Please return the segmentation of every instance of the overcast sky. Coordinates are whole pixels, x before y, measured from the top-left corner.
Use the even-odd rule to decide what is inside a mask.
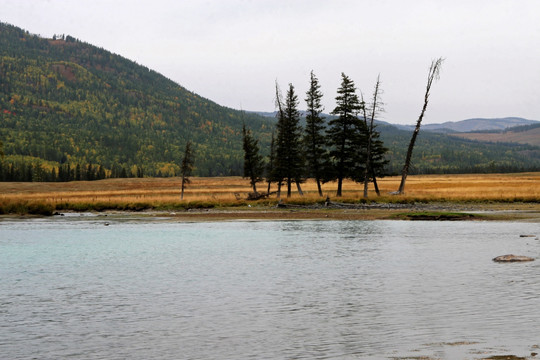
[[[325,112],[330,112],[335,106],[336,89],[340,86],[342,72],[349,76],[366,98],[371,95],[376,78],[380,73],[386,112],[380,118],[393,123],[413,124],[421,111],[428,69],[433,58],[445,57],[440,79],[433,87],[424,123],[438,123],[476,117],[498,117],[517,116],[540,121],[540,0],[372,0],[199,0],[0,0],[0,20],[48,38],[56,34],[66,34],[121,55],[157,71],[190,90],[222,105],[238,109],[265,111],[274,111],[274,83],[276,78],[284,91],[292,82],[301,100],[300,108],[305,109],[305,93],[309,84],[309,74],[312,69],[319,79],[324,95]]]

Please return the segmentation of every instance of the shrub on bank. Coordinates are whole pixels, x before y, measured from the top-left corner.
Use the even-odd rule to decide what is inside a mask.
[[[51,216],[54,212],[55,209],[53,205],[48,203],[43,202],[13,201],[4,201],[0,203],[0,214],[4,215],[5,214],[32,215],[36,215]]]

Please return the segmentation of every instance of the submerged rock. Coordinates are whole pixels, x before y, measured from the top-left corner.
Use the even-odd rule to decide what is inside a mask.
[[[521,262],[534,261],[535,259],[531,257],[517,255],[509,254],[508,255],[504,255],[493,258],[492,260],[496,262]]]

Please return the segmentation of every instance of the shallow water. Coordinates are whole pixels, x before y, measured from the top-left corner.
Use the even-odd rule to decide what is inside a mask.
[[[411,356],[427,356],[446,359],[474,359],[496,354],[528,355],[540,345],[539,262],[503,264],[491,262],[493,257],[509,253],[538,257],[540,241],[535,238],[520,238],[520,234],[538,234],[538,224],[499,222],[316,221],[181,223],[151,219],[132,221],[93,217],[0,221],[0,354],[7,359],[126,359],[354,359],[359,358],[380,359]]]

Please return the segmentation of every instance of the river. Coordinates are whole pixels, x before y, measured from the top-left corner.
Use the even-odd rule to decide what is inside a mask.
[[[521,233],[539,235],[538,224],[521,222],[283,221],[181,222],[165,218],[68,216],[37,219],[0,219],[0,353],[3,359],[382,359],[402,358],[477,359],[500,354],[529,355],[540,350],[540,262],[502,264],[491,261],[496,256],[510,253],[537,257],[540,250],[538,237],[520,237]]]

